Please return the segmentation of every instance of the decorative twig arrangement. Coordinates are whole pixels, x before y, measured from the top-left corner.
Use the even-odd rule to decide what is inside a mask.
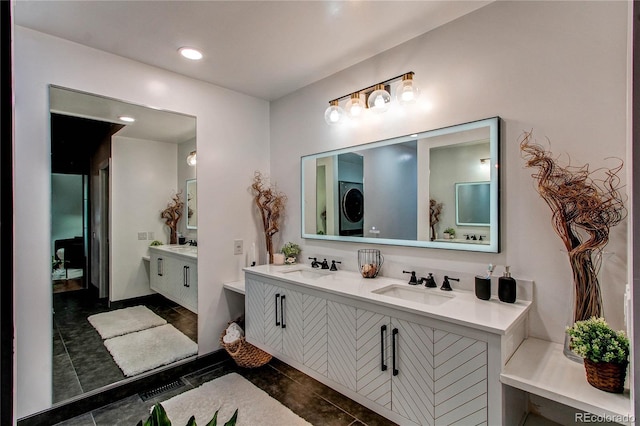
[[[537,191],[552,210],[552,226],[562,240],[568,253],[570,265],[572,269],[575,292],[574,321],[586,320],[592,317],[602,317],[602,304],[598,272],[601,265],[602,251],[608,242],[610,228],[621,222],[626,216],[626,209],[619,191],[622,186],[618,174],[624,165],[621,159],[618,166],[611,169],[601,168],[590,172],[588,163],[581,167],[568,166],[561,167],[551,153],[538,144],[532,141],[532,132],[525,132],[520,143],[522,155],[526,162],[527,167],[534,167],[539,170],[531,176],[537,180]],[[603,175],[597,180],[595,174]]]
[[[260,214],[263,225],[267,252],[269,256],[269,263],[273,263],[273,235],[279,231],[279,222],[281,217],[284,213],[285,206],[287,199],[285,194],[277,190],[277,188],[269,182],[269,179],[260,172],[256,170],[251,188],[254,197],[254,201]]]
[[[184,209],[184,203],[181,197],[181,192],[177,192],[172,198],[172,202],[168,203],[167,208],[161,211],[161,218],[165,220],[165,224],[169,227],[170,231],[170,239],[169,244],[177,244],[178,240],[177,235],[177,229],[178,223],[183,213]]]
[[[437,203],[437,201],[431,198],[429,202],[430,224],[430,238],[432,241],[436,239],[435,225],[439,222],[442,209],[443,205],[442,203]]]

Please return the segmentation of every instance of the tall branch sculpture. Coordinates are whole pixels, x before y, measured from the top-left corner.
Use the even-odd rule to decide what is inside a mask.
[[[620,192],[621,184],[618,174],[623,166],[622,160],[618,166],[611,169],[603,168],[590,172],[588,163],[581,167],[566,166],[561,168],[548,150],[532,141],[532,132],[525,132],[520,143],[521,152],[527,167],[533,167],[539,170],[531,176],[537,180],[537,191],[552,210],[552,224],[555,231],[565,244],[573,274],[573,283],[575,290],[575,301],[573,315],[574,321],[585,320],[593,316],[598,317],[603,316],[600,286],[598,279],[598,272],[601,265],[602,251],[608,242],[610,228],[621,222],[626,216],[626,209]],[[604,175],[599,179],[594,178],[594,174]]]
[[[430,238],[432,241],[436,239],[436,235],[435,226],[439,221],[443,205],[442,203],[437,203],[436,199],[430,199],[429,205],[430,215]]]
[[[279,222],[281,217],[284,213],[285,206],[287,199],[285,194],[277,190],[276,185],[271,185],[267,177],[256,170],[251,188],[257,209],[259,211],[263,226],[267,252],[269,255],[269,263],[273,263],[273,235],[279,231]]]
[[[170,231],[170,239],[169,244],[177,244],[178,240],[177,235],[177,226],[180,219],[183,213],[184,209],[184,203],[181,197],[181,192],[177,192],[172,198],[172,202],[168,203],[167,208],[161,211],[161,218],[165,220],[165,224],[169,227]]]

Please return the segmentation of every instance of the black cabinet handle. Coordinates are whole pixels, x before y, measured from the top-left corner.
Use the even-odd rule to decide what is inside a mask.
[[[280,298],[280,294],[278,292],[275,296],[275,324],[276,326],[280,326],[280,324],[278,312],[278,302]]]
[[[183,266],[183,278],[184,284],[182,284],[186,287],[190,287],[189,278],[189,266],[185,266],[187,265]]]
[[[281,321],[282,325],[281,326],[283,329],[286,328],[285,317],[285,295],[282,295],[281,298],[280,302],[281,304]]]
[[[386,371],[388,367],[385,362],[386,361],[385,356],[385,337],[387,329],[387,325],[382,325],[380,331],[380,335],[381,341],[380,345],[381,357],[381,371]]]
[[[159,276],[163,276],[163,260],[162,258],[158,258],[157,261],[157,275]]]
[[[396,336],[398,336],[399,332],[397,328],[394,328],[392,332],[392,362],[393,376],[397,376],[399,374],[399,370],[395,367],[397,367],[396,362],[396,344],[397,346]]]

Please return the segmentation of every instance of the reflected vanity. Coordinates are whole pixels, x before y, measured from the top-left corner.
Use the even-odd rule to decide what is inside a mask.
[[[302,157],[301,162],[301,178],[302,238],[488,252],[498,253],[500,249],[499,218],[499,174],[500,118],[495,117],[486,119]],[[441,206],[439,213],[434,215],[430,208],[430,203]],[[445,238],[445,230],[453,229],[455,237]]]
[[[186,201],[185,205],[186,229],[197,229],[197,183],[196,179],[190,179],[186,181]]]

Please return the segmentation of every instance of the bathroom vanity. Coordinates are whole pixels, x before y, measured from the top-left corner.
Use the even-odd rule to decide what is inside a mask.
[[[151,289],[197,314],[197,298],[198,292],[197,279],[197,247],[181,245],[168,245],[164,246],[150,246],[150,285]]]
[[[364,279],[359,273],[345,271],[331,272],[300,266],[283,266],[263,265],[245,269],[245,295],[246,335],[248,341],[340,392],[399,424],[505,424],[506,396],[500,381],[500,371],[525,337],[530,302],[520,300],[513,304],[478,300],[472,292],[457,290],[450,292],[409,285],[404,281],[383,277]]]

